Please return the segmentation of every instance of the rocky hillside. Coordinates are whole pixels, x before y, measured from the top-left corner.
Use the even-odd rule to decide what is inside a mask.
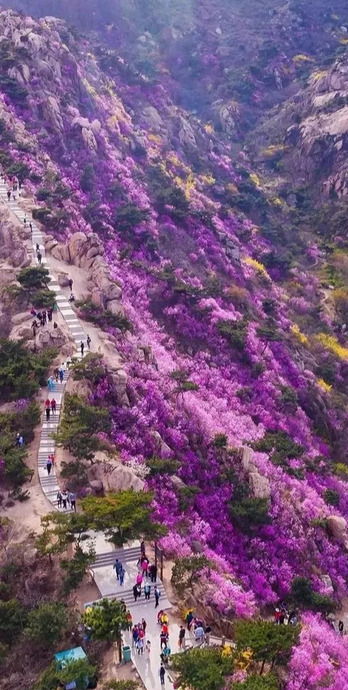
[[[337,322],[327,297],[322,272],[333,270],[316,238],[317,227],[309,223],[314,204],[302,188],[322,176],[326,186],[344,167],[344,133],[326,92],[344,91],[343,61],[325,74],[313,73],[294,123],[288,103],[262,125],[265,104],[291,95],[299,86],[296,70],[315,59],[304,52],[310,26],[313,55],[323,53],[323,35],[328,54],[341,43],[346,30],[338,15],[329,15],[318,1],[313,17],[301,2],[285,8],[291,27],[281,45],[286,57],[273,56],[269,42],[245,80],[243,71],[256,54],[248,44],[231,76],[225,71],[231,55],[216,48],[226,27],[235,25],[222,2],[219,23],[204,37],[200,25],[169,43],[158,58],[159,39],[142,33],[135,43],[115,49],[118,26],[112,27],[102,42],[100,34],[82,38],[59,18],[31,19],[6,10],[0,14],[0,163],[6,175],[17,175],[24,184],[24,194],[33,200],[33,214],[47,233],[47,248],[70,262],[91,270],[102,243],[113,281],[112,293],[104,294],[99,280],[80,297],[79,314],[105,328],[114,343],[127,375],[127,393],[121,404],[110,405],[114,439],[123,462],[137,468],[155,492],[158,516],[170,529],[162,543],[168,554],[176,558],[204,551],[213,565],[205,577],[204,604],[223,617],[252,616],[290,594],[296,577],[305,577],[311,594],[296,603],[315,611],[330,612],[347,594],[347,448],[346,399],[348,349],[344,329]],[[293,656],[288,690],[311,687],[313,653],[308,627],[331,647],[320,678],[330,688],[343,687],[348,651],[343,641],[339,653],[323,620],[308,613],[300,645]],[[253,118],[259,127],[245,151],[231,153],[231,142],[253,126]],[[335,159],[329,172],[317,168],[316,150],[328,148]],[[267,9],[270,31],[276,32],[279,14],[264,2],[259,18]],[[300,185],[294,162],[298,159],[308,165]],[[347,266],[343,242],[339,256],[341,283]],[[152,57],[148,66],[138,57],[142,51]],[[58,245],[70,241],[64,255]],[[94,396],[106,399],[102,386]],[[244,86],[249,94],[240,107]],[[224,112],[227,95],[233,100]],[[237,48],[230,33],[231,51]],[[201,41],[210,53],[200,51]]]

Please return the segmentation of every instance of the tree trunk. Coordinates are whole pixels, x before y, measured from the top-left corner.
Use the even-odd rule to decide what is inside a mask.
[[[263,673],[264,668],[265,664],[265,660],[263,660],[262,663],[260,671],[260,675],[264,674]]]
[[[122,660],[122,649],[121,636],[120,636],[117,641],[118,650],[119,656],[119,661],[121,664]]]

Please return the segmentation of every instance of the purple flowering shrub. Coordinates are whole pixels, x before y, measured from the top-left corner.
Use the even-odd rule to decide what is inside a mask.
[[[128,334],[106,315],[99,325],[116,337],[128,376],[129,407],[116,405],[109,378],[102,378],[96,385],[91,402],[101,404],[107,399],[112,419],[112,438],[124,463],[144,465],[158,453],[159,436],[164,446],[163,457],[180,461],[181,490],[166,474],[146,478],[155,493],[155,516],[170,528],[161,545],[173,559],[193,554],[197,540],[213,565],[206,577],[206,601],[224,615],[250,616],[262,605],[273,604],[289,594],[294,576],[309,577],[316,592],[325,593],[322,576],[329,575],[337,599],[347,594],[348,565],[343,545],[329,535],[324,522],[332,514],[348,518],[345,479],[331,474],[331,458],[346,450],[346,413],[330,394],[330,385],[335,385],[343,396],[348,376],[340,344],[318,336],[332,334],[332,322],[319,311],[318,281],[308,270],[319,253],[312,244],[304,254],[302,269],[274,261],[272,243],[247,214],[246,200],[272,214],[270,202],[242,155],[234,167],[227,148],[213,139],[202,122],[194,118],[189,123],[201,157],[196,161],[184,136],[185,110],[174,105],[170,90],[138,73],[131,76],[126,62],[120,57],[113,72],[101,71],[99,54],[84,38],[70,50],[49,22],[37,22],[30,28],[39,41],[49,39],[44,51],[61,66],[53,81],[41,76],[34,55],[29,60],[30,79],[26,108],[3,92],[1,102],[7,129],[16,140],[0,141],[12,159],[29,167],[26,191],[36,196],[37,209],[50,208],[43,221],[51,233],[63,239],[77,231],[96,232],[103,242],[112,277],[122,286]],[[234,448],[254,446],[254,470],[269,481],[268,521],[247,533],[231,521],[229,506],[248,477]],[[308,643],[308,629],[326,636],[326,626],[318,618],[307,617],[299,645],[292,658],[289,690],[296,690],[297,658]],[[191,385],[179,391],[172,372],[183,371]],[[283,447],[259,445],[270,439],[289,439],[291,445]],[[326,490],[337,492],[338,504],[334,507],[324,500]],[[227,438],[224,453],[212,442],[218,433]],[[151,359],[145,363],[139,356],[139,346],[150,347]],[[95,321],[95,311],[85,302],[86,317]],[[42,80],[51,99],[42,103]],[[310,678],[310,652],[306,652],[306,666]]]

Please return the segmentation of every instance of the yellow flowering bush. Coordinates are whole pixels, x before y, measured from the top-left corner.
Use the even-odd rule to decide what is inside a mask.
[[[269,278],[269,275],[264,265],[251,257],[248,257],[244,258],[244,263],[247,265],[252,267],[258,272]]]
[[[295,337],[302,345],[307,346],[309,345],[309,341],[307,337],[304,333],[302,333],[298,325],[297,324],[293,324],[290,328],[291,333],[295,336]]]
[[[214,127],[210,124],[205,124],[204,127],[205,131],[209,134],[213,134],[214,132]]]
[[[324,333],[321,333],[316,336],[318,342],[326,349],[330,350],[334,354],[341,359],[348,359],[348,349],[341,345],[335,337]]]
[[[251,173],[249,176],[250,180],[254,183],[255,186],[259,187],[261,186],[261,182],[257,174],[255,173]]]
[[[317,384],[326,392],[330,392],[332,388],[332,385],[328,384],[324,379],[321,378],[317,380]]]
[[[312,76],[312,81],[315,83],[327,75],[327,70],[316,71]]]
[[[286,149],[285,145],[281,144],[277,144],[279,145],[270,145],[267,147],[261,150],[261,154],[264,158],[268,158],[270,159],[282,153]]]
[[[213,185],[215,182],[215,178],[211,175],[202,175],[200,179],[201,179],[202,182],[208,185]]]
[[[312,58],[304,54],[296,54],[298,55],[294,56],[293,61],[296,63],[294,64],[300,65],[309,62],[313,62]]]
[[[348,38],[346,38],[342,37],[341,39],[340,37],[339,43],[343,45],[347,45],[348,43]]]

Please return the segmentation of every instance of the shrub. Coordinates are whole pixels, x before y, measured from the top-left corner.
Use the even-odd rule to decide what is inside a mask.
[[[77,301],[76,305],[82,318],[98,325],[104,330],[109,327],[115,328],[123,332],[128,331],[132,331],[132,325],[125,315],[121,314],[114,314],[110,311],[106,310],[104,311],[90,300],[85,300],[83,301]]]
[[[239,351],[243,351],[245,349],[248,323],[244,318],[243,320],[237,321],[220,320],[217,325],[219,333],[226,339],[231,346],[235,348]]]
[[[84,167],[83,172],[80,179],[80,185],[81,189],[85,192],[92,192],[95,184],[95,174],[94,167],[92,163],[87,163]]]
[[[41,309],[53,308],[56,302],[56,293],[50,290],[39,290],[31,296],[31,301],[34,307]]]
[[[322,595],[314,591],[311,581],[304,577],[295,577],[291,584],[291,597],[295,603],[295,604],[304,608],[308,608],[320,611],[327,614],[333,612],[338,608],[336,604],[329,596]]]
[[[189,589],[192,590],[195,583],[199,581],[203,569],[207,568],[210,564],[210,561],[203,555],[195,555],[193,556],[180,558],[175,563],[173,567],[171,581],[174,587],[179,591],[183,593]]]
[[[93,353],[89,352],[81,361],[75,363],[70,369],[74,380],[87,380],[96,385],[105,375],[105,368],[103,364],[103,356],[97,353]]]
[[[0,637],[1,643],[12,645],[15,640],[21,632],[25,618],[25,614],[19,602],[15,599],[10,599],[7,601],[0,601]]]
[[[34,208],[32,211],[32,215],[33,219],[38,221],[39,222],[45,223],[46,220],[51,213],[51,211],[49,208],[41,207],[39,208]]]
[[[228,505],[230,517],[232,522],[237,528],[246,533],[251,533],[256,529],[270,522],[270,518],[268,513],[269,509],[269,501],[265,498],[258,498],[247,496],[240,500],[234,501],[234,498]]]
[[[149,216],[149,210],[139,209],[134,203],[129,203],[120,207],[117,211],[114,221],[115,229],[122,233],[129,233],[137,227],[142,223],[147,220]]]
[[[35,394],[38,389],[39,385],[44,385],[45,381],[45,374],[50,363],[57,353],[53,349],[48,349],[39,354],[35,354],[26,349],[22,343],[1,339],[0,342],[0,400],[4,401],[15,400],[19,398],[30,398]]]
[[[225,448],[227,447],[228,439],[226,434],[222,433],[217,433],[219,434],[215,434],[213,441],[213,446],[218,449],[219,448]]]
[[[25,631],[28,636],[44,647],[50,648],[60,641],[67,626],[67,611],[65,605],[58,603],[43,603],[35,610],[31,610]]]
[[[324,492],[323,497],[326,503],[333,506],[338,506],[340,502],[340,497],[338,492],[334,490],[330,489],[326,489]]]
[[[49,276],[49,272],[46,268],[42,266],[38,266],[34,267],[30,266],[30,267],[22,269],[18,276],[18,280],[22,287],[30,291],[41,290],[45,289],[49,283],[51,279]]]
[[[146,464],[150,471],[150,477],[166,475],[168,476],[175,475],[181,466],[180,462],[173,460],[169,459],[165,459],[154,457],[149,459]]]
[[[303,455],[305,449],[301,445],[293,442],[286,432],[280,431],[274,432],[266,432],[264,438],[252,445],[254,449],[262,452],[271,453],[271,459],[274,464],[279,465],[286,465],[286,460],[297,458]]]

